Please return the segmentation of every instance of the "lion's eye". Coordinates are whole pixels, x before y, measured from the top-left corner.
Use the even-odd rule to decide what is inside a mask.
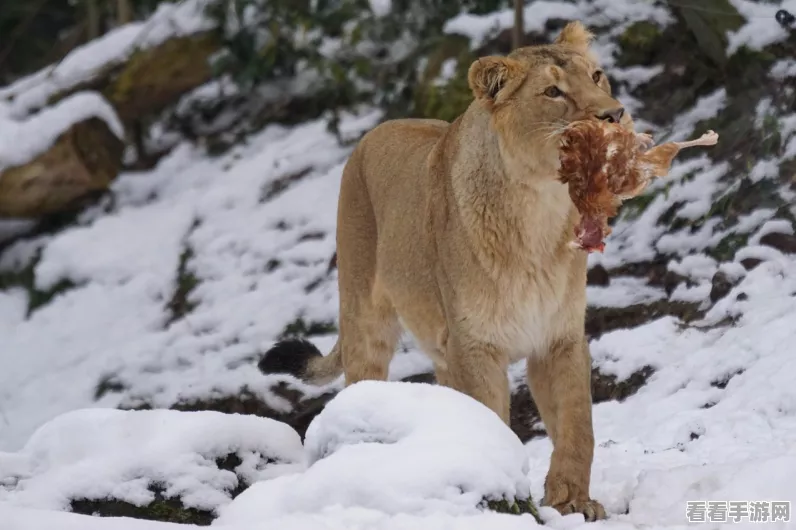
[[[559,97],[563,95],[563,93],[558,87],[554,86],[550,86],[544,91],[544,95],[551,98],[555,98]]]
[[[603,72],[598,70],[592,75],[592,78],[595,83],[599,83],[602,78],[603,74]]]

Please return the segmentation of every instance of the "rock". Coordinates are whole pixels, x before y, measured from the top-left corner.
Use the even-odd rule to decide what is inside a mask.
[[[607,270],[603,266],[598,264],[588,270],[587,275],[587,285],[602,286],[608,286],[610,283],[610,276]]]
[[[630,276],[642,278],[646,278],[648,285],[658,287],[662,287],[668,295],[672,294],[679,284],[687,281],[687,278],[668,269],[669,257],[659,255],[652,260],[648,261],[627,263],[607,271],[609,277]]]
[[[150,489],[155,496],[155,501],[143,506],[137,506],[129,502],[111,498],[95,500],[83,499],[76,499],[71,501],[70,506],[72,512],[85,515],[91,515],[103,517],[123,517],[164,522],[190,524],[200,526],[209,526],[215,517],[213,512],[184,507],[178,498],[165,497],[163,487],[150,486]]]
[[[796,254],[796,236],[788,234],[776,232],[772,232],[765,235],[760,238],[760,243],[777,249],[786,254]]]
[[[604,333],[615,329],[632,328],[664,316],[676,316],[685,322],[689,322],[699,317],[701,313],[698,303],[679,301],[659,300],[646,304],[641,303],[623,307],[588,307],[585,324],[587,337],[591,339],[597,338]]]
[[[736,283],[731,280],[727,275],[727,274],[721,271],[717,271],[714,275],[711,281],[712,283],[712,287],[709,295],[711,302],[716,302],[724,297],[729,293]]]
[[[288,400],[291,405],[291,412],[276,411],[245,388],[238,394],[203,400],[182,401],[169,408],[174,410],[185,411],[201,411],[206,410],[234,414],[252,415],[269,418],[285,423],[292,427],[303,439],[310,423],[323,409],[326,404],[336,395],[336,391],[330,391],[316,397],[308,398],[300,391],[283,382],[276,384],[269,389],[273,393]],[[137,408],[147,409],[146,405]]]
[[[218,513],[218,509],[229,504],[253,484],[263,479],[291,473],[304,468],[304,449],[297,433],[288,426],[269,419],[209,412],[185,413],[167,410],[127,411],[108,409],[85,409],[65,413],[42,425],[18,452],[1,454],[5,461],[14,461],[13,476],[24,476],[24,482],[17,481],[6,488],[24,504],[36,509],[62,509],[66,503],[73,512],[89,515],[135,518],[202,525],[209,525]],[[0,466],[0,482],[5,480],[8,467]]]
[[[523,443],[535,438],[546,436],[546,431],[543,426],[539,412],[531,396],[530,391],[527,385],[523,384],[517,388],[511,397],[510,410],[510,427]]]
[[[617,380],[617,377],[611,374],[604,374],[596,369],[592,369],[592,399],[593,403],[597,403],[614,400],[623,401],[637,392],[641,387],[645,385],[650,376],[654,373],[654,369],[649,366],[644,366],[623,380]]]
[[[106,191],[120,170],[124,145],[105,122],[98,118],[92,118],[75,124],[63,133],[49,149],[24,165],[7,168],[0,173],[0,217],[17,218],[39,218],[78,208],[86,201]]]
[[[751,270],[755,268],[761,263],[762,263],[762,260],[757,258],[746,258],[742,260],[741,261],[742,266],[743,265],[746,270]]]

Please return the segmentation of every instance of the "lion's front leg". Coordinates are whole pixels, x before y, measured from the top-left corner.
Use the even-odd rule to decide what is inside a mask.
[[[466,394],[493,410],[508,426],[509,422],[510,392],[507,374],[508,356],[494,346],[469,337],[465,334],[452,332],[449,336],[446,346],[445,359],[448,367],[444,370],[437,370],[438,379],[440,383]]]
[[[528,377],[532,395],[552,440],[554,449],[548,474],[545,483],[545,495],[543,503],[557,509],[561,514],[582,513],[588,521],[605,518],[605,511],[600,503],[590,498],[589,493],[591,471],[594,449],[594,439],[592,422],[591,383],[591,360],[585,339],[557,342],[544,358],[528,360]]]

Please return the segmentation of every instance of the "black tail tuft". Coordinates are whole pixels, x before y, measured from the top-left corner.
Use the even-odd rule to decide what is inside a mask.
[[[267,351],[258,364],[259,370],[265,374],[289,374],[301,379],[305,378],[310,361],[323,356],[315,345],[306,339],[293,338],[280,341]]]

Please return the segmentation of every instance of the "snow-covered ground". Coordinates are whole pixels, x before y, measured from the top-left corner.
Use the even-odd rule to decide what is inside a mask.
[[[65,514],[70,499],[110,495],[139,504],[150,500],[149,481],[156,481],[191,506],[219,513],[214,526],[233,530],[272,528],[292,530],[517,529],[536,525],[532,517],[478,512],[481,497],[529,493],[540,500],[552,446],[545,437],[522,444],[494,415],[468,398],[442,388],[393,382],[356,385],[336,397],[310,427],[304,447],[290,427],[268,419],[203,412],[110,410],[144,404],[157,407],[239,393],[244,388],[276,411],[288,411],[291,403],[270,389],[280,380],[312,397],[341,384],[312,388],[285,376],[263,376],[253,362],[292,321],[335,322],[337,311],[336,273],[326,271],[334,246],[336,201],[341,170],[348,154],[320,120],[290,128],[271,126],[221,156],[210,157],[198,146],[182,143],[151,171],[123,173],[113,185],[113,199],[86,211],[72,228],[15,243],[0,254],[0,274],[34,265],[35,287],[44,291],[68,279],[74,285],[28,316],[28,294],[22,287],[0,290],[0,530],[126,530],[179,528],[165,523]],[[667,181],[651,186],[652,201],[635,218],[618,220],[604,254],[591,256],[591,262],[609,268],[666,253],[677,256],[668,269],[689,279],[670,295],[638,278],[613,278],[607,287],[588,287],[590,305],[610,308],[669,299],[702,303],[708,309],[703,327],[684,326],[672,317],[606,333],[591,343],[595,367],[622,380],[646,365],[655,370],[644,388],[623,402],[604,402],[594,407],[596,445],[591,494],[606,505],[610,520],[595,525],[609,530],[684,528],[687,501],[791,501],[796,501],[796,258],[759,242],[769,232],[793,234],[793,227],[763,207],[722,229],[710,218],[696,231],[667,232],[657,219],[678,202],[678,215],[690,221],[707,215],[729,167],[702,156],[676,163]],[[44,149],[50,136],[30,130],[37,116],[28,116],[53,92],[131,51],[131,43],[156,43],[172,34],[205,28],[191,0],[158,15],[165,24],[135,25],[108,35],[104,53],[96,42],[60,65],[60,75],[40,73],[0,92],[0,99],[16,96],[0,108],[0,138],[22,136],[30,152]],[[527,13],[529,28],[542,28],[545,18],[583,15],[586,21],[671,20],[669,13],[645,0],[598,1],[587,3],[539,1]],[[740,0],[731,0],[750,20],[729,41],[758,47],[784,38],[773,22],[773,7]],[[677,118],[671,137],[683,138],[701,134],[692,126],[722,110],[727,95],[720,89]],[[511,20],[509,12],[452,19],[446,29],[469,34],[476,43]],[[430,365],[412,346],[391,364],[391,379],[428,371]],[[719,263],[703,251],[734,233],[750,236],[731,262]],[[341,122],[343,136],[354,137],[380,120],[379,113],[365,107]],[[195,278],[188,314],[175,316],[169,304],[182,275]],[[541,509],[545,526],[561,530],[583,526],[583,517]],[[711,279],[720,270],[739,284],[710,308]],[[659,74],[659,69],[612,69],[611,74],[632,84]],[[796,116],[781,120],[786,153],[796,153]],[[617,27],[595,43],[609,67]],[[242,462],[234,472],[217,469],[212,461],[235,452]],[[773,178],[780,161],[769,160],[751,172],[754,179]],[[698,528],[758,528],[757,522],[702,523]],[[232,501],[228,492],[242,479],[255,485]],[[326,352],[336,339],[330,334],[312,339]],[[739,262],[749,257],[764,261],[749,272]],[[766,529],[796,526],[793,514],[790,522],[767,523]],[[783,77],[794,65],[783,62],[773,68]],[[18,155],[0,145],[0,161]],[[795,0],[786,0],[781,7],[796,11]],[[95,399],[100,385],[112,389]]]

